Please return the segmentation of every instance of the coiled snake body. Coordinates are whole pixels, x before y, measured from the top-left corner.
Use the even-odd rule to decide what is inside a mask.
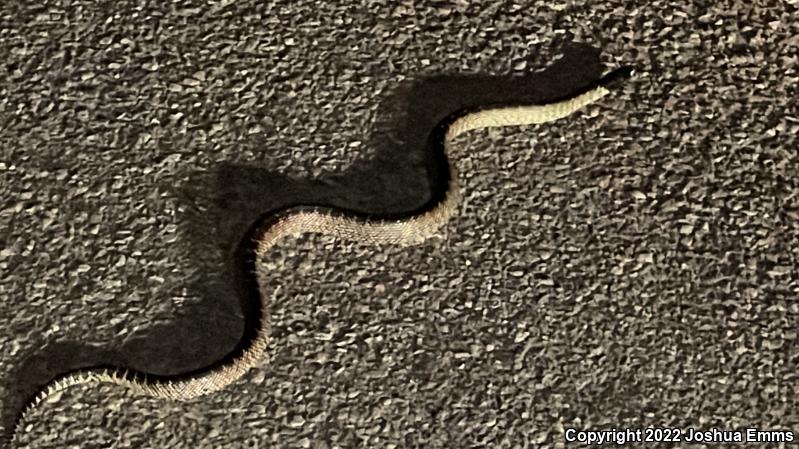
[[[416,212],[399,217],[372,217],[338,209],[301,206],[287,208],[270,215],[253,228],[249,248],[251,256],[248,269],[252,272],[255,262],[283,237],[309,233],[321,233],[360,242],[408,245],[419,243],[436,232],[456,212],[459,196],[456,170],[447,157],[448,144],[457,136],[473,129],[547,123],[565,117],[607,95],[615,81],[630,76],[630,68],[620,68],[601,79],[591,87],[576,95],[559,101],[541,105],[520,105],[484,106],[477,109],[457,112],[441,122],[429,136],[438,166],[438,179],[431,199]],[[113,367],[82,369],[65,374],[52,381],[24,406],[14,425],[10,439],[13,446],[19,439],[27,415],[49,396],[73,386],[106,383],[119,385],[138,393],[160,398],[188,400],[222,389],[238,379],[257,364],[264,357],[270,336],[270,324],[264,312],[266,295],[258,289],[256,280],[251,296],[244,335],[236,349],[221,362],[193,373],[176,376],[154,376],[136,371]]]

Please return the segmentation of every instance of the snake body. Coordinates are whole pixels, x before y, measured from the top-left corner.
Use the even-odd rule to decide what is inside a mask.
[[[564,99],[546,104],[482,106],[476,109],[459,111],[440,122],[429,136],[438,170],[431,199],[416,211],[396,217],[374,217],[336,208],[301,206],[293,206],[270,214],[253,227],[249,236],[244,241],[249,257],[244,257],[242,271],[253,275],[258,259],[283,238],[308,233],[319,233],[364,243],[406,245],[417,244],[436,233],[456,211],[460,195],[456,168],[447,157],[448,147],[454,138],[468,131],[482,128],[540,124],[563,118],[609,94],[616,80],[627,78],[632,71],[628,68],[622,68],[614,71],[580,93]],[[245,332],[237,347],[222,361],[192,373],[175,376],[156,376],[117,367],[100,367],[73,371],[60,376],[49,383],[23,407],[17,418],[10,438],[12,445],[19,442],[27,415],[43,401],[58,392],[77,385],[115,384],[144,395],[175,400],[188,400],[220,390],[237,380],[264,358],[270,337],[270,324],[265,311],[267,295],[259,289],[257,280],[251,279],[248,286],[251,292],[245,302]]]

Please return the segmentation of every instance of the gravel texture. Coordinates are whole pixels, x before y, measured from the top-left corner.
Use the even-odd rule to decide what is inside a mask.
[[[151,1],[3,1],[0,7],[0,364],[0,425],[6,429],[24,398],[53,376],[73,367],[122,362],[156,373],[178,373],[221,358],[238,340],[243,318],[232,289],[232,249],[259,214],[285,204],[311,201],[377,212],[409,210],[428,196],[423,138],[437,120],[461,106],[520,98],[542,101],[570,93],[623,63],[635,67],[638,75],[618,94],[566,120],[543,126],[475,132],[459,138],[452,156],[462,174],[465,202],[440,237],[413,248],[373,247],[314,235],[285,241],[262,263],[274,276],[263,286],[274,295],[272,357],[229,389],[185,404],[135,396],[118,388],[74,388],[32,413],[23,441],[33,448],[355,448],[577,447],[564,442],[564,430],[659,426],[730,430],[748,426],[799,431],[799,301],[799,160],[798,151],[799,11],[794,1],[718,2],[711,7],[674,0],[581,2],[397,2]]]

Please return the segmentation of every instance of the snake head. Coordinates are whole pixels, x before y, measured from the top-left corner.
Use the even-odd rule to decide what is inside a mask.
[[[633,76],[635,72],[633,66],[622,66],[610,72],[599,80],[599,84],[604,87],[611,90],[619,88],[625,81]]]

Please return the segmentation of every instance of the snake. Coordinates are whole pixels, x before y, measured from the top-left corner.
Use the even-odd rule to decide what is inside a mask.
[[[458,184],[457,168],[448,156],[450,146],[456,137],[475,129],[542,124],[564,118],[608,95],[633,73],[632,68],[624,66],[612,71],[582,90],[567,97],[544,103],[488,104],[459,110],[447,116],[434,127],[428,138],[435,169],[431,178],[431,196],[420,208],[395,216],[387,215],[375,216],[335,207],[292,205],[270,212],[256,221],[239,244],[242,251],[237,268],[244,280],[239,283],[245,315],[244,332],[236,347],[220,361],[192,372],[169,376],[149,374],[138,370],[113,366],[101,366],[77,369],[58,376],[49,382],[25,403],[15,420],[9,440],[11,448],[18,445],[28,417],[42,402],[62,391],[77,386],[118,385],[138,394],[171,400],[188,401],[223,389],[238,380],[265,358],[270,341],[271,325],[266,313],[267,294],[260,290],[257,276],[243,276],[256,273],[256,263],[275,245],[284,238],[310,233],[325,234],[341,239],[370,244],[390,244],[404,246],[418,244],[435,234],[456,213],[461,194]]]

